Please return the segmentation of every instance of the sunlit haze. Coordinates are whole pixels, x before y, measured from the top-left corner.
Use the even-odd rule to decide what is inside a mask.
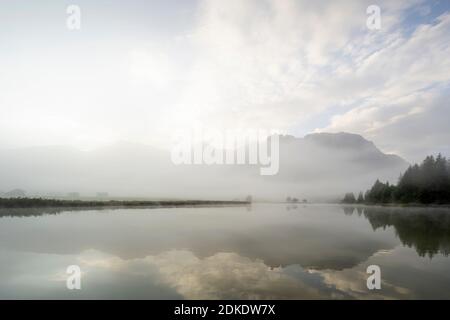
[[[2,1],[0,39],[0,149],[33,146],[66,145],[86,150],[121,142],[134,142],[166,148],[175,129],[196,127],[232,129],[247,128],[276,129],[301,137],[310,132],[348,132],[360,134],[373,142],[384,152],[397,154],[412,162],[438,152],[449,155],[450,128],[447,121],[450,117],[448,105],[450,71],[450,17],[448,1],[377,1],[383,9],[381,30],[368,30],[366,26],[368,1],[244,1],[81,1],[76,2],[81,9],[81,30],[68,30],[66,25],[68,1]]]

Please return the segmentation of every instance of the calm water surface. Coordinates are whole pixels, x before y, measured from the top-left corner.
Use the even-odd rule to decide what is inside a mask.
[[[250,207],[130,209],[75,211],[0,210],[0,298],[114,299],[377,299],[408,299],[429,298],[450,299],[450,209],[350,207],[335,205],[308,205],[290,206],[275,204],[254,204]],[[81,290],[66,290],[66,268],[70,265],[79,265],[83,273]],[[366,286],[366,267],[374,264],[380,266],[382,274],[382,290],[368,290]]]

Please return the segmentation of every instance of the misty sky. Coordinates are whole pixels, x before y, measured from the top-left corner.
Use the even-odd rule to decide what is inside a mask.
[[[441,152],[450,157],[450,90],[450,1],[312,1],[290,0],[132,1],[23,1],[0,1],[0,148],[51,145],[68,145],[86,149],[123,141],[136,142],[159,146],[167,145],[175,130],[198,126],[223,129],[279,129],[298,136],[317,131],[358,133],[371,140],[385,152],[397,153],[409,161],[419,161],[428,154]],[[81,7],[81,31],[71,31],[66,28],[67,8],[71,3]],[[368,30],[366,9],[371,3],[381,6],[381,30]]]

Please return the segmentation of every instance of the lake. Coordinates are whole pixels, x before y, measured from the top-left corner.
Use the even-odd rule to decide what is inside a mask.
[[[253,204],[247,207],[132,209],[116,209],[68,211],[28,209],[0,209],[0,299],[61,299],[418,299],[427,298],[450,299],[450,210],[437,208],[346,207],[339,205],[319,205]],[[66,289],[67,269],[68,265],[79,265],[82,273],[80,290]],[[368,265],[378,265],[381,270],[381,290],[369,290],[366,285]]]

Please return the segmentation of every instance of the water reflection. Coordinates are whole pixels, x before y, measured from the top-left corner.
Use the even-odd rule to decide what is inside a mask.
[[[274,268],[270,268],[260,260],[253,260],[234,253],[221,252],[205,258],[199,258],[189,251],[171,251],[138,259],[126,260],[94,250],[87,250],[73,257],[46,256],[44,266],[35,265],[37,257],[23,255],[10,255],[10,264],[18,264],[24,258],[31,267],[19,276],[12,274],[8,277],[2,272],[2,283],[0,294],[1,298],[21,298],[25,297],[42,298],[70,298],[153,299],[306,299],[354,298],[348,288],[340,288],[335,284],[339,274],[312,272],[305,270],[297,265]],[[79,291],[69,291],[65,289],[65,279],[64,268],[69,263],[76,263],[83,271],[82,283],[83,289]],[[371,293],[366,289],[366,294]]]
[[[390,207],[355,207],[347,206],[343,208],[346,215],[351,215],[356,211],[360,217],[362,215],[371,223],[373,230],[384,229],[392,226],[403,245],[414,248],[420,257],[427,256],[431,258],[438,253],[448,256],[450,253],[450,213],[449,209],[443,208],[407,208],[409,209]]]
[[[450,213],[445,209],[410,209],[355,206],[349,207],[326,205],[310,205],[287,209],[285,205],[254,205],[251,212],[244,208],[209,208],[131,209],[76,211],[59,213],[53,210],[0,211],[0,298],[42,298],[181,299],[345,299],[450,298],[449,254]],[[65,267],[77,263],[83,270],[83,288],[80,292],[65,290]],[[371,263],[382,267],[382,291],[369,291],[366,286],[366,269]]]
[[[87,250],[73,256],[47,255],[38,255],[27,253],[7,253],[9,268],[0,267],[0,298],[7,298],[120,299],[369,299],[434,298],[450,298],[448,290],[449,281],[444,276],[449,267],[442,259],[439,264],[431,267],[425,263],[418,263],[410,252],[397,248],[392,251],[373,256],[365,263],[351,269],[339,270],[309,270],[296,265],[274,268],[268,266],[260,260],[254,260],[229,252],[220,252],[208,257],[201,258],[189,251],[174,250],[137,259],[124,259],[95,250]],[[378,291],[367,290],[365,270],[368,264],[382,264],[383,272],[382,290]],[[83,272],[81,291],[65,290],[65,267],[70,264],[78,264]],[[410,263],[412,267],[406,268]]]
[[[75,254],[87,249],[92,248],[126,259],[140,258],[172,250],[189,250],[199,257],[207,257],[219,252],[233,252],[252,259],[260,259],[269,266],[276,267],[297,264],[306,268],[339,270],[352,267],[365,260],[377,251],[394,247],[397,242],[393,235],[374,233],[368,224],[360,219],[347,220],[337,215],[339,207],[326,206],[304,207],[284,212],[283,206],[271,205],[254,206],[252,213],[243,208],[201,208],[155,209],[132,209],[77,211],[53,215],[49,214],[30,218],[2,218],[0,225],[0,242],[2,246],[11,250],[61,254]]]
[[[9,217],[23,218],[30,217],[36,217],[46,215],[56,215],[63,212],[80,211],[84,211],[88,209],[84,208],[69,208],[71,209],[65,208],[0,208],[0,218]]]

